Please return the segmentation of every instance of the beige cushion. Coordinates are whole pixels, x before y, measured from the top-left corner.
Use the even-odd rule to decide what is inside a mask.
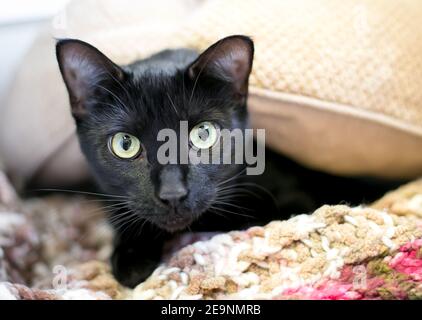
[[[248,0],[188,0],[165,2],[158,0],[152,2],[121,0],[83,0],[72,2],[61,17],[55,20],[52,34],[58,37],[75,37],[92,43],[118,63],[127,63],[168,47],[188,47],[203,49],[218,39],[231,34],[244,34],[252,36],[257,46],[253,72],[250,81],[251,89],[250,108],[253,126],[267,129],[268,145],[311,167],[344,175],[372,175],[390,177],[412,177],[422,174],[422,5],[419,0],[314,0],[268,1]],[[28,56],[17,78],[7,102],[2,107],[0,153],[6,166],[15,176],[27,178],[39,172],[38,177],[50,181],[67,181],[71,177],[77,180],[87,175],[79,169],[83,160],[71,140],[74,128],[68,109],[68,102],[54,59],[54,41],[44,36],[45,40],[40,39]],[[73,145],[75,151],[69,152],[73,157],[57,157]]]

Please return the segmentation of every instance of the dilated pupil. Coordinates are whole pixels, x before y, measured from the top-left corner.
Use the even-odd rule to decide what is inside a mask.
[[[121,144],[122,149],[126,151],[128,151],[129,150],[132,143],[131,138],[127,135],[123,137]]]

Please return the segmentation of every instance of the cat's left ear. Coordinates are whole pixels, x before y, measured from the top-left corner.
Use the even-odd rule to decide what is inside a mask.
[[[202,77],[209,77],[231,85],[236,96],[241,97],[246,97],[248,90],[248,81],[252,68],[254,49],[253,41],[249,37],[238,35],[230,36],[219,41],[214,44],[202,53],[192,64],[188,69],[189,76],[193,81],[197,81]]]

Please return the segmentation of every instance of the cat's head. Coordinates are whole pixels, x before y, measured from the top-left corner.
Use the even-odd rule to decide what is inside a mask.
[[[179,141],[179,146],[170,145],[170,151],[180,151],[182,142],[180,130],[186,120],[188,136],[186,148],[195,148],[199,153],[206,149],[212,154],[218,144],[218,129],[245,129],[247,125],[246,101],[248,90],[248,81],[253,59],[253,42],[245,36],[232,36],[220,40],[199,55],[189,50],[168,50],[144,60],[125,66],[118,66],[93,46],[77,40],[62,40],[57,43],[57,57],[62,75],[69,93],[72,114],[76,122],[80,145],[100,186],[107,192],[120,196],[131,212],[169,231],[173,231],[185,228],[202,214],[216,204],[226,181],[235,175],[244,166],[237,164],[196,164],[180,161],[176,164],[163,164],[159,157],[159,149],[168,141],[158,141],[159,132],[163,129],[172,129]]]

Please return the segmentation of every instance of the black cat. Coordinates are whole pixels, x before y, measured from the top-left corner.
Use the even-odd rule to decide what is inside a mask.
[[[114,275],[124,285],[135,286],[148,276],[160,261],[163,243],[175,232],[183,230],[233,230],[288,217],[293,214],[310,212],[323,203],[359,203],[364,200],[372,200],[390,187],[365,180],[339,178],[306,169],[280,155],[267,151],[265,173],[260,176],[245,176],[245,164],[162,164],[156,157],[162,144],[157,137],[161,129],[173,129],[176,134],[180,132],[181,121],[188,121],[189,131],[188,148],[211,149],[217,142],[219,129],[239,129],[243,131],[248,128],[247,98],[248,92],[248,79],[251,71],[254,51],[253,41],[246,36],[232,36],[220,40],[201,54],[187,49],[167,50],[127,66],[118,66],[89,44],[76,40],[62,40],[57,43],[57,59],[69,93],[72,113],[76,123],[80,144],[100,188],[116,201],[115,211],[109,219],[115,228],[115,245],[112,261]]]

